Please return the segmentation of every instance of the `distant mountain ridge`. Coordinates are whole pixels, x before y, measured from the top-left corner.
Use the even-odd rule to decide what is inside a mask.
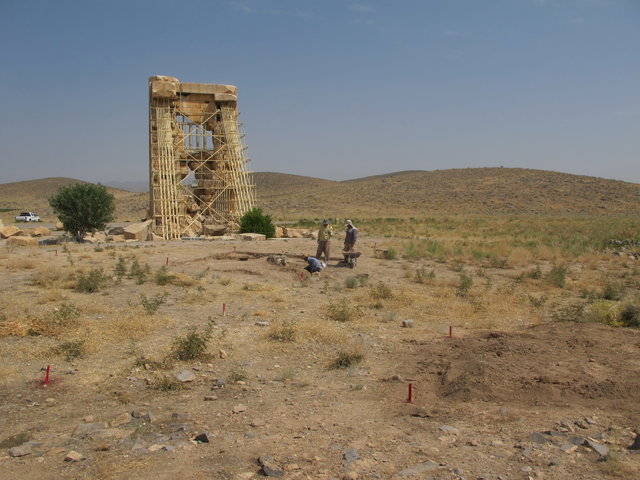
[[[362,217],[427,216],[431,214],[535,214],[640,215],[640,184],[543,170],[495,167],[421,171],[405,171],[341,181],[335,181],[297,175],[271,172],[252,173],[257,192],[257,205],[278,220],[308,218],[339,217]],[[46,200],[65,184],[87,182],[66,178],[46,178],[46,179],[0,184],[0,209],[35,211],[45,218],[53,215]],[[118,221],[135,221],[145,217],[148,204],[148,193],[137,193],[109,187],[116,199]],[[14,211],[7,211],[1,218],[10,221]]]

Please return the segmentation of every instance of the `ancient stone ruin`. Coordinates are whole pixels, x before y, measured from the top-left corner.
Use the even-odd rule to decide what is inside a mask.
[[[154,76],[149,79],[149,150],[150,172],[150,217],[153,231],[165,239],[172,239],[204,235],[208,232],[237,232],[240,217],[253,207],[255,190],[247,165],[248,161],[238,118],[236,86],[216,84],[184,83],[173,77]]]

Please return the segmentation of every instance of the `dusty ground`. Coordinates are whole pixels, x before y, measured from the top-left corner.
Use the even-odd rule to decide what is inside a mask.
[[[640,423],[640,331],[590,323],[552,322],[548,311],[500,307],[500,297],[536,294],[534,285],[509,288],[518,272],[497,269],[485,272],[488,284],[464,301],[452,294],[458,274],[447,265],[424,262],[421,266],[435,271],[435,281],[420,285],[407,278],[417,265],[373,258],[374,239],[361,245],[364,254],[355,270],[331,266],[319,275],[301,279],[302,260],[292,257],[315,249],[312,239],[259,242],[168,242],[95,251],[92,245],[71,245],[67,252],[52,247],[4,249],[0,258],[3,326],[0,404],[0,479],[99,479],[249,479],[264,476],[257,461],[260,456],[272,456],[275,470],[286,478],[321,479],[408,479],[635,478],[640,470],[640,455],[629,449]],[[128,278],[94,293],[77,293],[61,284],[43,288],[32,282],[36,274],[102,267],[110,275],[119,256],[149,264],[153,273],[168,263],[167,270],[197,279],[190,285],[156,285],[151,277],[143,286]],[[173,341],[193,327],[203,330],[210,320],[215,322],[207,359],[177,362],[167,368],[159,364],[171,350]],[[74,304],[81,310],[80,323],[64,335],[19,336],[20,327],[46,315],[62,304]],[[68,361],[54,350],[62,341],[79,338],[86,340],[86,356]],[[342,300],[361,310],[348,323],[327,319],[328,306]],[[152,387],[186,369],[196,377],[177,392]],[[328,369],[339,351],[363,353],[363,362],[346,369]],[[149,297],[166,293],[166,300],[153,315],[141,309],[141,293]],[[394,298],[373,299],[371,289],[379,280],[390,286]],[[291,261],[286,268],[266,262],[266,254],[287,252]],[[294,342],[275,341],[270,336],[286,326],[295,331]],[[583,442],[587,437],[610,450],[606,459]],[[30,454],[10,457],[10,449],[26,441]],[[41,386],[47,364],[52,365],[51,385]],[[63,461],[71,450],[87,458],[77,461]],[[358,287],[346,289],[347,277],[358,277]],[[201,433],[208,434],[208,444],[193,441]],[[412,328],[401,327],[404,319],[413,319]],[[410,383],[414,401],[407,403]]]

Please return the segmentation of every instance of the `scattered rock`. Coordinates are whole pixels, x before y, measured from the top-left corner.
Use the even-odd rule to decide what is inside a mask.
[[[412,328],[414,323],[412,319],[406,319],[402,321],[402,327],[405,328]]]
[[[65,455],[64,460],[66,462],[76,462],[81,461],[86,459],[87,458],[83,455],[75,451],[70,451]]]
[[[209,443],[209,434],[206,432],[202,432],[194,437],[194,441],[195,441],[199,443]]]
[[[218,353],[220,359],[224,359],[228,357],[228,353],[224,350],[220,349]]]
[[[280,477],[284,476],[284,472],[283,468],[278,465],[271,456],[267,456],[263,455],[258,458],[258,464],[261,466],[262,472],[265,476],[276,477]]]
[[[132,417],[131,414],[125,412],[121,414],[113,420],[110,423],[111,426],[120,426],[128,424],[131,420]]]
[[[195,380],[195,374],[190,370],[183,370],[177,374],[176,377],[177,380],[184,383],[189,382],[191,382]]]
[[[260,419],[255,419],[251,421],[250,425],[255,428],[265,426],[266,422],[264,420]]]
[[[205,396],[204,397],[204,401],[214,401],[218,399],[218,397],[214,395],[207,395]]]
[[[570,443],[571,444],[565,444],[560,447],[560,449],[564,452],[568,454],[575,452],[578,448],[578,446]]]
[[[32,453],[32,449],[30,444],[26,443],[19,446],[11,448],[8,452],[10,457],[20,457],[28,455]]]
[[[610,453],[608,447],[607,447],[592,440],[591,439],[587,439],[586,441],[587,445],[595,451],[603,458],[604,458],[608,457]]]
[[[243,404],[239,404],[235,406],[234,406],[232,410],[235,414],[244,412],[249,408],[245,405]]]
[[[425,462],[412,467],[404,469],[397,473],[397,476],[402,477],[412,476],[415,475],[419,475],[425,472],[433,471],[437,470],[440,466],[438,463],[431,461]]]
[[[628,447],[629,450],[640,450],[640,433],[636,433],[636,435],[634,441],[631,446]]]
[[[445,425],[443,425],[438,428],[443,432],[454,435],[458,435],[460,432],[458,428],[451,426]]]
[[[533,432],[535,433],[531,433],[528,437],[529,440],[535,443],[543,444],[549,442],[549,439],[545,437],[543,433],[537,432]]]

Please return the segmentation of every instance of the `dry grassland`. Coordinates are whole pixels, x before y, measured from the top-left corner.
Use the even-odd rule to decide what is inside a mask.
[[[0,345],[3,355],[0,383],[0,443],[17,434],[34,442],[31,454],[21,458],[0,457],[0,467],[12,478],[171,478],[180,472],[194,478],[259,478],[258,456],[271,454],[289,478],[424,478],[405,470],[436,461],[433,478],[582,478],[626,478],[640,467],[640,458],[626,450],[640,421],[636,399],[640,346],[639,330],[622,326],[627,312],[640,308],[640,261],[628,256],[640,250],[637,217],[491,216],[354,218],[361,231],[361,259],[354,270],[331,265],[318,275],[302,274],[302,254],[315,246],[311,239],[258,242],[170,242],[29,248],[1,246],[0,267],[3,294],[0,304]],[[578,420],[593,416],[597,424],[584,431],[612,450],[604,462],[587,446],[566,455],[559,440],[542,445],[527,440],[532,433],[552,430],[562,435],[562,419]],[[286,268],[267,263],[266,255],[286,252],[291,260]],[[53,384],[41,387],[44,366],[52,364]],[[78,463],[61,461],[70,449],[88,458]],[[194,373],[193,381],[182,383],[175,378],[182,369]],[[415,403],[406,404],[408,382],[416,387]],[[192,438],[207,431],[212,443],[198,444]],[[152,413],[151,422],[132,416],[130,412]],[[357,450],[359,457],[346,464],[347,449]],[[454,425],[461,433],[443,433],[442,425]],[[103,426],[84,434],[80,433],[98,421]]]

